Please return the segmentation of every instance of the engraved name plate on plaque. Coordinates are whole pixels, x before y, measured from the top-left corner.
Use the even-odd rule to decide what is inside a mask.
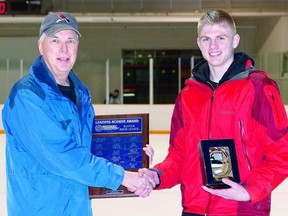
[[[143,150],[144,146],[149,143],[149,114],[120,114],[118,115],[103,115],[95,116],[93,123],[91,153],[97,156],[105,158],[110,161],[121,166],[126,170],[137,172],[141,167],[149,168],[149,161],[148,157]],[[89,196],[91,199],[96,198],[121,197],[126,197],[137,196],[130,192],[123,186],[121,186],[115,191],[105,188],[89,187]]]
[[[200,140],[200,149],[202,161],[202,171],[203,183],[208,187],[215,189],[225,188],[229,188],[230,186],[223,183],[222,180],[224,178],[228,178],[235,182],[240,183],[240,177],[238,167],[237,158],[234,141],[233,139],[219,139],[215,140]]]

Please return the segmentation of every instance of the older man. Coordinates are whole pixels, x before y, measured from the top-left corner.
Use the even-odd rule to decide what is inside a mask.
[[[89,91],[71,69],[76,61],[80,34],[77,21],[72,15],[63,12],[50,14],[45,17],[41,25],[38,44],[40,55],[31,66],[29,74],[14,85],[4,106],[3,113],[3,124],[7,135],[6,156],[7,178],[7,197],[8,215],[13,216],[35,215],[52,216],[92,216],[91,205],[88,195],[88,186],[104,187],[116,190],[121,184],[129,188],[137,189],[137,194],[141,196],[141,192],[149,192],[153,183],[144,178],[140,179],[136,173],[125,171],[121,167],[101,158],[95,156],[90,153],[92,123],[94,116],[94,112]]]

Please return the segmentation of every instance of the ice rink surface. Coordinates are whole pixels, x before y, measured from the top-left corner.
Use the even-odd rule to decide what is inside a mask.
[[[175,188],[158,191],[153,191],[148,198],[133,197],[127,198],[94,199],[92,202],[94,216],[145,216],[150,215],[181,216],[181,200],[179,186],[173,187]],[[272,205],[271,216],[288,216],[288,180],[285,180],[272,194]],[[5,193],[6,189],[5,172],[5,135],[1,134],[0,137],[0,149],[1,153],[0,160],[0,170],[1,174],[0,183],[0,216],[4,216],[7,215],[6,208],[6,197]],[[150,135],[150,143],[153,147],[155,151],[154,161],[152,165],[163,160],[167,153],[168,142],[169,138],[168,135],[154,135]]]

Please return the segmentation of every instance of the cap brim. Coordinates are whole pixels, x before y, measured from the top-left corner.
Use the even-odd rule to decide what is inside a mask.
[[[63,24],[64,25],[59,24],[54,26],[53,26],[44,31],[44,33],[48,36],[52,36],[56,34],[58,32],[64,30],[72,30],[76,32],[79,36],[81,36],[80,32],[74,28],[72,26]]]

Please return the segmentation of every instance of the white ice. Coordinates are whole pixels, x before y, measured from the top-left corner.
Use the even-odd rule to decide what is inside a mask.
[[[142,216],[153,215],[180,216],[182,208],[181,205],[181,199],[179,186],[173,187],[175,188],[158,191],[153,191],[148,198],[133,197],[127,198],[93,199],[92,203],[93,211],[93,215],[98,216]],[[288,196],[288,180],[285,180],[272,194],[272,205],[271,216],[284,216],[288,215],[288,206],[287,202]],[[0,215],[3,216],[7,215],[6,206],[6,192],[5,169],[5,135],[1,134],[0,137],[0,176],[1,174],[0,183]],[[163,160],[167,154],[168,142],[169,138],[168,135],[158,135],[150,134],[150,143],[153,147],[155,151],[154,161],[152,165]]]

